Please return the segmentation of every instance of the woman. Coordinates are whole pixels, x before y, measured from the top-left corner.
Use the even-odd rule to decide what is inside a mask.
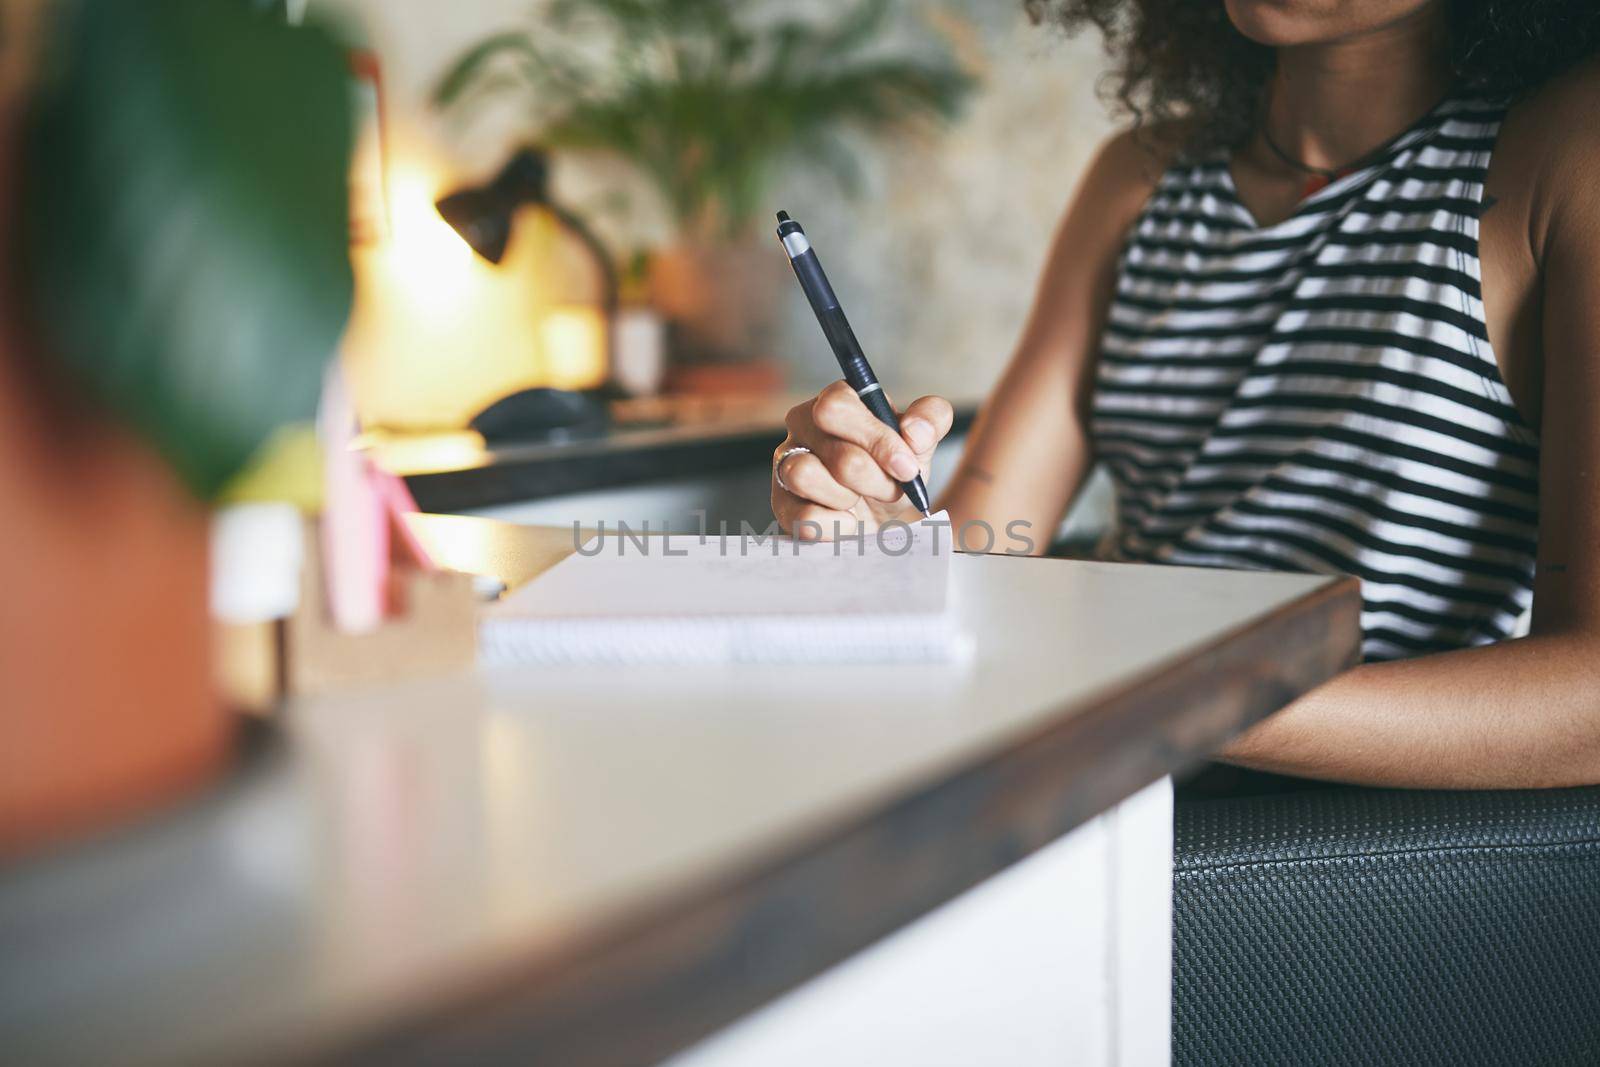
[[[1096,458],[1105,463],[1119,494],[1114,559],[1357,574],[1363,580],[1364,663],[1291,705],[1225,750],[1226,761],[1279,773],[1376,785],[1455,788],[1559,786],[1600,782],[1600,227],[1600,6],[1589,0],[1227,0],[1226,6],[1185,0],[1034,0],[1036,18],[1100,25],[1120,62],[1123,99],[1144,121],[1103,145],[1060,225],[1021,344],[972,432],[959,470],[939,503],[955,521],[1054,529]],[[842,382],[789,412],[789,436],[775,454],[773,508],[784,526],[808,532],[870,527],[907,512],[894,481],[923,470],[951,423],[951,405],[931,396],[908,405],[898,437],[876,422]],[[1531,603],[1531,633],[1510,636]]]

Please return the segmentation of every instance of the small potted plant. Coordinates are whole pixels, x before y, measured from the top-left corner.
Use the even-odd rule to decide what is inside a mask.
[[[225,765],[234,718],[214,692],[208,506],[280,425],[310,418],[348,313],[352,290],[347,248],[350,123],[345,52],[330,35],[212,0],[170,0],[150,5],[91,3],[44,5],[27,44],[42,57],[32,77],[0,87],[0,179],[7,244],[0,263],[0,511],[7,533],[0,582],[0,857],[113,823],[199,786]]]
[[[895,134],[954,115],[973,85],[941,40],[889,48],[888,0],[863,0],[831,22],[790,18],[781,4],[733,0],[551,0],[533,28],[489,36],[461,56],[438,83],[435,100],[442,106],[461,106],[507,90],[525,94],[538,141],[549,149],[604,152],[628,162],[657,193],[674,226],[674,243],[653,258],[653,300],[672,325],[674,357],[696,363],[731,363],[767,355],[783,268],[752,224],[767,216],[770,188],[784,167],[801,163],[827,169],[849,186],[855,169],[849,136]]]

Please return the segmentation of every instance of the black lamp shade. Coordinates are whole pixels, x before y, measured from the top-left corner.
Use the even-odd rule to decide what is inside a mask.
[[[435,205],[441,216],[476,253],[492,264],[500,264],[509,243],[516,211],[525,204],[542,205],[586,246],[600,270],[603,282],[605,310],[614,311],[617,304],[617,283],[614,266],[604,246],[580,218],[551,201],[549,194],[549,171],[547,157],[538,149],[527,148],[517,151],[489,184],[456,191],[437,201]]]
[[[503,204],[489,189],[470,189],[450,194],[438,201],[436,207],[442,217],[475,252],[491,263],[498,264],[504,256],[511,235],[513,207]]]
[[[481,187],[464,189],[448,195],[435,203],[440,215],[484,259],[496,265],[501,261],[508,245],[515,211],[523,204],[548,204],[548,164],[543,152],[524,148],[513,156],[491,182]]]

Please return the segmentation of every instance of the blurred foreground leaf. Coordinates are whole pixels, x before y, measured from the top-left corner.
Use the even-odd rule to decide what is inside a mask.
[[[297,423],[279,427],[256,452],[242,470],[223,487],[216,497],[218,506],[243,503],[289,502],[308,515],[320,514],[323,504],[323,454],[314,423]]]
[[[234,474],[277,426],[312,416],[325,364],[334,352],[353,298],[348,249],[348,159],[352,136],[349,88],[343,51],[320,30],[290,27],[229,0],[76,0],[56,5],[43,68],[24,136],[21,214],[24,276],[49,355],[64,361],[74,379],[152,440],[197,494],[208,499]]]

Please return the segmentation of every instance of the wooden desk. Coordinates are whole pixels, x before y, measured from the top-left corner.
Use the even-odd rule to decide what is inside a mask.
[[[912,673],[868,667],[493,671],[306,702],[289,709],[281,741],[224,790],[144,826],[0,873],[0,1043],[19,1062],[342,1059],[456,1062],[493,1057],[550,1064],[650,1063],[708,1035],[963,894],[1182,766],[1351,662],[1357,651],[1357,589],[1350,580],[993,557],[958,557],[954,591],[978,638],[976,661]],[[572,534],[429,516],[418,527],[445,562],[521,580],[565,554]],[[771,1038],[717,1038],[680,1062],[715,1064]]]

